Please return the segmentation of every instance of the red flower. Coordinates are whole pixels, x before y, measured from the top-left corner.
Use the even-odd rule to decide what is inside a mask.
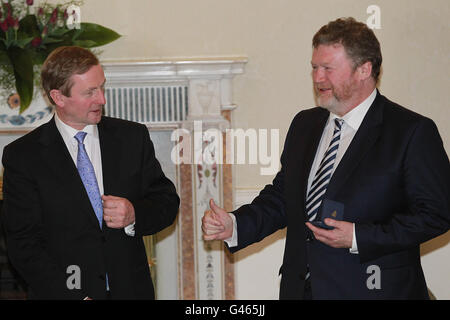
[[[2,31],[7,32],[8,30],[8,24],[6,20],[2,21],[4,22],[0,22],[0,27]]]
[[[57,22],[58,14],[58,10],[56,7],[53,11],[49,22],[51,23],[49,24],[55,24]]]
[[[39,47],[42,42],[42,38],[40,37],[36,37],[31,41],[31,45],[35,48]]]
[[[32,6],[34,1],[35,0],[26,0],[26,4],[29,6]]]
[[[4,20],[7,22],[8,27],[14,27],[15,25],[15,20],[11,15],[7,15],[9,16]]]

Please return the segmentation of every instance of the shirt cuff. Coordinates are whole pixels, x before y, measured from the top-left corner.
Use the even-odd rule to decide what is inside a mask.
[[[230,216],[233,221],[233,230],[232,235],[230,238],[223,240],[227,243],[228,247],[235,247],[238,245],[237,232],[237,224],[235,215],[231,213],[229,213]]]
[[[352,243],[352,247],[349,249],[350,253],[355,254],[359,254],[356,240],[355,225],[355,223],[353,223],[353,230]]]
[[[135,234],[135,223],[133,223],[129,225],[124,228],[125,233],[129,236],[134,236]]]

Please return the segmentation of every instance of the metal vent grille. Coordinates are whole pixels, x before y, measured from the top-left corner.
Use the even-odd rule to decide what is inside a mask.
[[[106,89],[105,94],[106,99],[105,114],[107,116],[143,123],[171,123],[185,121],[188,108],[188,86],[149,86],[147,87],[111,87]]]

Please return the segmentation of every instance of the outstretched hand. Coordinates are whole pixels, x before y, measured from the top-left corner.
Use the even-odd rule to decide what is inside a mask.
[[[232,236],[233,228],[233,221],[229,214],[222,208],[216,205],[213,199],[210,199],[210,210],[206,210],[202,219],[202,224],[203,236],[204,240],[224,240],[229,238]]]

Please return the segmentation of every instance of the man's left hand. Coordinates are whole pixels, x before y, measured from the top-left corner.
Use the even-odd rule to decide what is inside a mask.
[[[313,232],[316,239],[329,246],[335,248],[352,248],[353,230],[353,223],[342,221],[335,220],[327,217],[324,221],[326,225],[333,226],[334,228],[333,230],[329,230],[317,227],[308,222],[306,224],[309,229]]]
[[[111,228],[121,229],[135,222],[135,214],[134,207],[128,199],[109,195],[108,196],[102,195],[103,205],[103,218],[107,226]]]

